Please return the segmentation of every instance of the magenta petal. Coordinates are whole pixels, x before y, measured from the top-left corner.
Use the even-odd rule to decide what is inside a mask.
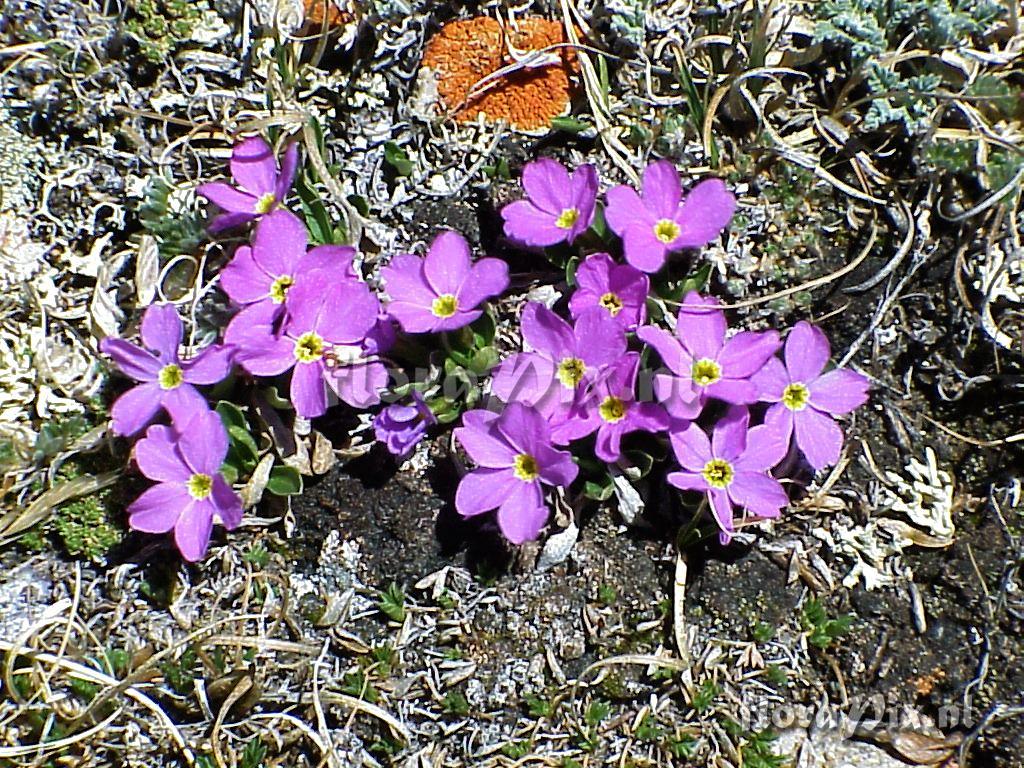
[[[762,472],[774,468],[786,455],[788,451],[790,434],[783,425],[771,421],[749,430],[746,437],[746,446],[743,454],[733,463],[736,469],[749,471]]]
[[[578,265],[575,276],[578,289],[574,297],[582,290],[595,294],[598,299],[610,289],[610,273],[616,265],[608,253],[595,253],[588,256]]]
[[[586,164],[573,171],[571,178],[573,197],[572,205],[579,211],[579,217],[570,232],[569,242],[589,228],[593,220],[599,184],[597,170],[593,164]]]
[[[840,457],[843,441],[843,432],[831,417],[812,408],[806,408],[793,415],[796,442],[809,463],[816,471],[836,463]]]
[[[561,387],[555,376],[555,365],[549,360],[535,353],[518,353],[504,360],[492,378],[492,391],[497,397],[506,402],[521,402],[527,405],[534,405],[546,399],[549,394],[556,398]]]
[[[243,512],[241,500],[220,474],[214,477],[211,497],[216,509],[216,514],[223,526],[228,530],[232,530],[240,524]]]
[[[203,395],[191,384],[184,383],[173,389],[169,390],[163,390],[160,396],[161,404],[171,417],[175,425],[179,427],[190,419],[196,413],[207,409],[207,404]]]
[[[144,382],[155,381],[163,365],[152,353],[126,341],[112,337],[106,337],[100,343],[100,350],[109,356],[121,372],[133,379]]]
[[[228,212],[244,215],[246,220],[256,217],[255,209],[258,201],[256,196],[239,190],[224,182],[211,182],[199,186],[196,191],[199,195],[204,197],[221,209]],[[217,229],[227,229],[228,225],[221,224]]]
[[[708,493],[712,515],[721,530],[720,540],[726,545],[731,539],[731,535],[735,529],[733,519],[733,506],[726,489],[711,488]]]
[[[672,163],[666,160],[661,160],[647,166],[643,173],[642,186],[643,204],[653,215],[656,220],[666,219],[675,220],[681,197],[681,190],[678,172]]]
[[[249,373],[259,376],[274,376],[285,372],[295,364],[294,350],[295,342],[287,337],[276,337],[267,325],[248,325],[246,312],[242,312],[232,320],[225,332],[225,341],[236,348],[236,362]],[[254,309],[263,309],[258,305],[253,305]]]
[[[660,327],[648,325],[640,327],[637,331],[637,337],[642,341],[655,349],[665,365],[674,373],[681,376],[690,377],[693,359],[675,336]]]
[[[745,471],[738,471],[728,489],[729,495],[734,502],[759,518],[773,518],[778,516],[781,508],[788,503],[788,497],[780,483],[775,479],[765,474]]]
[[[171,530],[177,522],[183,509],[192,501],[183,483],[161,483],[148,489],[127,507],[129,515],[129,527],[134,530],[150,533],[164,533]]]
[[[403,301],[390,301],[386,307],[388,313],[401,327],[406,333],[425,333],[433,331],[439,319],[421,305],[408,303]]]
[[[552,214],[556,217],[564,210],[573,206],[573,192],[569,174],[559,162],[546,158],[540,158],[529,163],[523,168],[522,177],[523,186],[530,199],[539,210]]]
[[[497,469],[502,468],[507,468],[513,465],[517,451],[504,440],[499,437],[497,432],[490,425],[480,428],[467,425],[454,430],[454,436],[469,456],[478,466]]]
[[[165,364],[176,363],[178,359],[178,350],[183,337],[183,325],[175,307],[170,304],[152,304],[146,309],[141,322],[140,335],[145,345],[158,353],[161,361]]]
[[[719,307],[718,301],[712,297],[701,297],[696,291],[688,293],[678,314],[676,332],[683,344],[696,359],[716,359],[724,344],[727,325],[724,313]]]
[[[152,426],[148,432],[146,437],[138,441],[134,447],[133,452],[135,462],[142,474],[149,479],[160,482],[186,482],[193,473],[183,461],[178,453],[176,446],[177,441],[169,436],[172,430],[161,426]]]
[[[387,387],[389,376],[387,369],[382,362],[371,362],[371,363],[349,366],[340,366],[325,376],[327,383],[342,401],[356,408],[366,409],[380,402],[382,393]]]
[[[774,330],[763,332],[743,331],[726,340],[718,356],[718,361],[722,368],[723,375],[729,378],[747,378],[759,371],[781,346],[778,333]]]
[[[123,436],[129,436],[134,434],[151,421],[161,407],[161,389],[157,383],[144,383],[125,392],[115,401],[111,409],[111,425],[114,433]]]
[[[323,286],[313,280],[292,286],[286,300],[289,316],[287,328],[289,333],[296,336],[309,330],[314,330],[328,341],[340,344],[359,344],[376,324],[381,308],[376,296],[365,283],[349,280]]]
[[[828,361],[830,354],[830,346],[827,338],[821,330],[805,321],[800,321],[791,330],[785,344],[784,356],[790,380],[799,383],[809,383],[821,373]]]
[[[731,220],[736,207],[736,199],[720,179],[708,179],[695,186],[686,197],[675,218],[681,228],[680,234],[675,243],[676,247],[700,247],[715,239],[728,225]]]
[[[221,287],[236,304],[249,304],[269,298],[271,287],[276,277],[268,274],[254,261],[250,246],[240,246],[229,263],[221,269],[219,281]]]
[[[427,282],[423,272],[423,259],[411,254],[401,254],[393,257],[387,266],[380,270],[388,295],[393,302],[401,302],[425,309],[428,314],[436,295]]]
[[[208,224],[207,231],[211,234],[215,234],[238,227],[251,221],[256,218],[256,214],[250,213],[231,212],[218,215]]]
[[[613,463],[619,459],[621,452],[621,439],[625,431],[621,424],[609,424],[605,423],[599,428],[595,442],[595,455],[604,462]]]
[[[699,416],[703,408],[703,403],[701,397],[693,388],[691,379],[660,373],[653,377],[653,387],[655,396],[673,418],[686,421],[694,420]]]
[[[721,400],[734,405],[748,405],[758,402],[758,391],[755,385],[748,379],[728,379],[724,378],[704,388],[705,396]]]
[[[182,425],[180,430],[179,449],[186,463],[194,472],[214,476],[218,473],[228,451],[228,435],[220,416],[212,410],[206,409],[198,412]]]
[[[548,518],[549,512],[544,504],[542,492],[538,482],[529,483],[519,481],[508,496],[504,497],[497,514],[498,525],[504,536],[512,543],[517,545],[536,539]]]
[[[291,187],[295,177],[298,165],[299,155],[299,150],[297,142],[293,141],[288,144],[282,157],[280,173],[277,177],[274,191],[276,200],[280,201],[284,199]]]
[[[550,432],[548,424],[542,415],[535,410],[519,403],[508,403],[495,423],[495,427],[502,436],[519,452],[533,455],[537,454],[538,446],[550,444]]]
[[[707,491],[710,487],[701,473],[697,472],[691,472],[680,471],[669,473],[666,478],[668,483],[681,490],[698,491]]]
[[[706,434],[697,424],[690,424],[686,429],[670,434],[670,441],[675,455],[683,469],[692,472],[701,472],[712,457],[711,443]]]
[[[510,239],[520,244],[532,247],[547,247],[568,239],[569,230],[556,226],[557,215],[540,209],[530,200],[518,200],[503,207],[501,213],[504,220],[504,234]]]
[[[310,249],[299,261],[296,267],[296,279],[318,270],[324,270],[329,274],[331,279],[356,278],[357,276],[353,262],[357,251],[349,246],[322,245]]]
[[[185,381],[192,384],[205,385],[219,383],[230,373],[233,363],[234,349],[226,345],[212,345],[202,350],[196,357],[182,362],[181,366]]]
[[[258,197],[267,194],[274,194],[277,177],[277,168],[273,150],[263,138],[258,136],[247,138],[234,146],[230,163],[231,174],[235,182],[244,189]]]
[[[837,369],[826,373],[808,384],[811,406],[834,415],[842,415],[861,407],[868,399],[869,382],[867,378],[856,372],[844,369]]]
[[[462,478],[457,489],[455,499],[456,510],[464,517],[474,516],[494,509],[515,492],[517,486],[525,483],[517,479],[510,468],[502,469],[481,468],[470,472]]]
[[[623,241],[625,258],[631,265],[644,272],[655,273],[664,265],[668,247],[656,237],[651,226],[643,224],[635,224],[627,228],[623,236]]]
[[[626,352],[627,344],[624,329],[603,310],[595,307],[583,313],[577,320],[573,331],[576,342],[574,346],[578,349],[581,357],[590,366],[605,366],[619,361]]]
[[[174,534],[175,542],[184,559],[189,562],[196,562],[204,557],[207,551],[212,531],[213,517],[215,510],[212,502],[207,499],[202,501],[194,501],[184,509],[174,528]]]
[[[604,214],[606,222],[611,230],[621,237],[632,225],[638,225],[650,230],[657,221],[657,217],[647,209],[635,190],[625,184],[611,188],[607,193]]]
[[[469,274],[471,266],[471,258],[469,245],[463,236],[451,230],[440,233],[433,241],[424,260],[423,273],[429,285],[437,295],[449,294],[455,296],[464,281]]]
[[[744,452],[749,422],[749,411],[741,406],[732,406],[714,427],[712,439],[712,452],[715,457],[732,462]]]
[[[285,209],[277,209],[263,216],[256,228],[253,240],[252,255],[256,263],[261,269],[274,278],[293,275],[300,261],[306,254],[308,236],[304,223],[296,216]]]
[[[569,486],[576,478],[578,474],[578,468],[572,459],[572,455],[567,451],[562,451],[546,446],[541,446],[537,451],[535,458],[538,462],[542,481],[552,486],[561,487]]]
[[[751,380],[757,388],[759,399],[768,402],[779,402],[782,398],[785,388],[791,383],[784,364],[778,358],[772,357],[767,361],[763,367],[752,376]]]
[[[521,312],[521,323],[523,338],[535,351],[556,362],[576,354],[576,341],[572,328],[561,318],[542,304],[530,301]]]
[[[494,258],[483,258],[473,265],[468,276],[461,285],[457,294],[458,306],[464,309],[474,308],[486,299],[503,293],[509,285],[509,273],[507,264],[502,260]]]
[[[631,424],[632,430],[641,430],[653,433],[663,432],[668,429],[670,421],[669,417],[664,408],[654,403],[641,402],[633,404],[631,411]]]
[[[791,439],[794,427],[793,422],[793,414],[794,412],[781,403],[776,403],[770,407],[765,414],[764,421],[764,425],[771,427],[778,433],[781,438],[785,439],[788,444]]]
[[[292,402],[298,415],[308,419],[322,415],[327,410],[327,399],[322,362],[316,361],[309,363],[297,363],[293,369],[290,393]]]

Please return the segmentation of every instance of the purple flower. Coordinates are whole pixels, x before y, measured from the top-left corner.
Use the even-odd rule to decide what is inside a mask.
[[[789,498],[780,483],[767,472],[783,458],[787,448],[787,441],[773,426],[763,425],[748,430],[749,415],[745,407],[733,406],[715,426],[711,440],[696,423],[671,435],[672,447],[682,469],[667,476],[668,482],[681,489],[706,492],[712,513],[721,530],[720,537],[723,544],[729,542],[734,531],[733,506],[742,508],[758,519],[777,517]]]
[[[620,185],[608,191],[605,218],[610,228],[623,239],[626,260],[639,269],[650,273],[657,272],[662,266],[668,253],[683,249],[703,246],[715,238],[729,224],[736,206],[735,198],[720,179],[709,179],[697,184],[683,201],[678,172],[670,162],[662,160],[648,166],[643,173],[642,198],[631,187]]]
[[[484,258],[472,265],[468,243],[461,235],[453,231],[444,231],[436,237],[424,258],[409,254],[396,255],[381,271],[390,299],[386,310],[408,333],[437,332],[456,329],[472,323],[483,314],[476,307],[487,298],[500,294],[509,286],[508,266],[497,258]]]
[[[669,417],[662,407],[654,403],[636,402],[635,389],[640,360],[639,353],[632,352],[626,354],[604,374],[600,377],[588,393],[587,399],[558,431],[563,439],[576,439],[597,432],[595,454],[605,462],[616,462],[620,455],[620,444],[623,436],[634,431],[659,432],[666,430],[669,425]]]
[[[418,391],[412,390],[412,405],[392,404],[379,413],[372,421],[376,438],[385,445],[390,453],[397,457],[407,457],[425,435],[429,427],[437,423],[437,419]]]
[[[655,326],[643,326],[636,331],[639,338],[654,348],[672,375],[660,373],[654,377],[654,392],[673,417],[680,419],[693,419],[699,414],[706,398],[715,398],[733,404],[750,404],[758,401],[760,393],[750,377],[763,367],[781,345],[778,332],[740,332],[726,340],[726,318],[714,297],[702,298],[697,292],[690,292],[685,298],[677,318],[675,335]]]
[[[466,518],[498,508],[497,521],[504,536],[515,545],[537,538],[548,517],[541,483],[561,488],[570,485],[579,471],[568,452],[555,449],[552,445],[548,424],[539,412],[518,403],[509,403],[500,415],[484,410],[469,411],[463,415],[462,426],[454,431],[455,437],[478,467],[461,479],[456,494],[455,503],[457,511]]]
[[[145,348],[109,336],[100,342],[100,350],[110,356],[121,372],[142,384],[127,391],[116,400],[111,410],[112,428],[116,434],[127,436],[135,433],[151,421],[162,406],[178,422],[189,417],[197,409],[206,407],[206,400],[193,386],[217,383],[226,377],[231,368],[234,350],[229,346],[211,345],[194,358],[183,361],[178,352],[183,336],[183,325],[174,307],[169,304],[155,304],[147,308],[142,319],[140,333]]]
[[[276,330],[275,307],[263,305],[250,307],[234,317],[225,332],[225,339],[236,347],[238,361],[249,373],[260,376],[275,376],[293,369],[290,392],[291,401],[300,417],[310,418],[323,414],[327,407],[326,383],[343,400],[359,408],[379,401],[379,390],[387,383],[387,373],[382,364],[373,359],[378,345],[379,301],[366,285],[353,279],[331,281],[329,273],[320,271],[290,288],[286,301],[286,316],[280,330]]]
[[[204,556],[208,547],[213,523],[218,522],[230,531],[239,525],[242,515],[241,501],[219,472],[228,450],[228,435],[218,415],[204,407],[182,423],[180,430],[160,425],[151,426],[144,437],[134,447],[135,463],[146,477],[157,482],[128,506],[130,528],[149,533],[165,533],[173,529],[175,542],[186,561],[195,562]]]
[[[208,228],[213,233],[234,227],[269,213],[279,206],[292,184],[298,164],[298,146],[294,143],[289,144],[284,154],[279,172],[272,148],[259,136],[247,138],[234,146],[230,163],[231,175],[237,187],[221,182],[206,183],[198,187],[197,192],[225,211],[215,217]]]
[[[629,265],[617,265],[607,253],[596,253],[587,257],[579,266],[576,272],[577,289],[570,298],[569,307],[572,317],[577,318],[590,307],[599,307],[627,330],[632,330],[644,321],[646,314],[646,301],[649,289],[649,280],[645,274]]]
[[[355,251],[352,247],[327,245],[315,247],[307,252],[307,231],[304,224],[293,214],[284,210],[276,210],[264,217],[256,227],[252,247],[240,246],[229,263],[220,272],[220,285],[235,303],[244,306],[263,304],[283,310],[284,302],[290,288],[305,275],[317,270],[326,270],[334,273],[329,279],[356,278],[353,263]]]
[[[857,372],[841,369],[822,372],[830,357],[830,345],[824,333],[809,323],[801,321],[791,331],[786,341],[784,350],[785,364],[774,357],[753,378],[763,400],[774,403],[767,412],[765,422],[775,426],[788,442],[794,431],[797,444],[812,467],[817,471],[838,461],[843,443],[843,433],[832,417],[849,413],[867,402],[869,381]]]
[[[540,247],[553,245],[564,241],[570,243],[590,226],[593,219],[598,185],[597,171],[594,165],[588,164],[576,168],[571,175],[559,162],[542,157],[527,164],[523,169],[522,180],[528,199],[514,202],[505,206],[501,211],[506,237],[525,245]]]
[[[492,380],[492,391],[505,402],[518,402],[535,407],[555,426],[562,421],[587,387],[604,367],[620,359],[627,349],[624,330],[601,310],[593,309],[583,314],[573,327],[542,304],[531,302],[522,310],[521,323],[523,338],[531,351],[513,355],[503,362]],[[556,443],[568,442],[561,439],[556,428],[555,435]]]

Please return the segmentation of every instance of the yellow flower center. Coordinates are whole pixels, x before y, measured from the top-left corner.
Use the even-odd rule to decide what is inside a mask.
[[[576,224],[580,216],[579,210],[575,208],[567,208],[562,211],[556,220],[556,226],[563,229],[570,229]]]
[[[448,318],[455,314],[458,308],[457,298],[451,294],[444,294],[435,298],[432,304],[432,313],[436,316],[442,318]]]
[[[514,473],[517,478],[530,483],[539,477],[539,468],[536,459],[532,456],[528,454],[520,454],[515,457],[514,464]]]
[[[623,303],[619,296],[611,291],[601,296],[599,301],[599,305],[608,311],[609,315],[614,318],[619,314],[623,308]]]
[[[269,293],[273,303],[278,304],[282,304],[285,300],[288,289],[293,285],[294,281],[292,277],[288,275],[282,275],[275,280],[272,284]]]
[[[713,459],[708,461],[702,471],[702,475],[709,485],[715,488],[722,489],[726,488],[732,481],[734,476],[734,471],[731,465],[727,461],[720,459]]]
[[[668,244],[674,241],[680,235],[680,227],[676,222],[669,219],[662,219],[657,222],[653,229],[656,238],[664,244]]]
[[[276,196],[272,193],[266,193],[258,199],[254,207],[254,212],[261,215],[269,213],[275,206],[276,202]]]
[[[706,358],[694,361],[691,372],[691,376],[694,384],[702,387],[706,387],[718,381],[721,377],[721,367],[716,361]]]
[[[625,416],[628,409],[628,403],[614,396],[607,396],[599,407],[599,413],[603,420],[610,423],[615,423],[622,420]]]
[[[322,358],[324,354],[324,342],[322,338],[314,332],[307,332],[299,337],[295,342],[294,352],[294,356],[297,361],[304,363],[310,363]]]
[[[182,384],[184,380],[181,368],[176,364],[168,364],[161,369],[158,375],[159,384],[162,389],[167,390],[171,390],[176,388]]]
[[[783,393],[782,400],[785,406],[791,410],[796,411],[802,410],[808,405],[810,394],[808,389],[803,383],[792,383],[785,388]]]
[[[586,365],[582,359],[570,357],[562,360],[558,368],[557,375],[560,381],[566,388],[575,389],[583,378],[586,371]]]
[[[213,480],[210,475],[200,473],[196,473],[191,476],[187,484],[188,493],[196,500],[201,500],[205,499],[211,495]]]

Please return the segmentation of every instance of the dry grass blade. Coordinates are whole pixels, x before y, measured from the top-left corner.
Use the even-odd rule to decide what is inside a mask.
[[[94,493],[112,485],[121,475],[121,471],[113,471],[94,475],[86,475],[59,483],[38,496],[25,509],[16,509],[6,513],[0,520],[0,547],[6,546],[20,534],[47,519],[56,507],[76,498]]]

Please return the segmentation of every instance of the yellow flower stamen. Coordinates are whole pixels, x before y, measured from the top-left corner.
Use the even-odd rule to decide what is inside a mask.
[[[443,294],[435,299],[432,304],[432,313],[436,316],[442,318],[448,318],[455,314],[458,308],[458,303],[456,297],[451,294]]]
[[[311,331],[302,335],[295,341],[294,352],[294,356],[297,361],[304,363],[310,363],[320,359],[324,356],[324,340],[316,333]]]
[[[628,410],[629,404],[619,398],[612,396],[607,396],[599,407],[599,413],[603,420],[610,423],[616,423],[622,420],[625,416]]]
[[[526,482],[531,482],[535,480],[539,477],[539,468],[536,459],[532,456],[528,454],[520,454],[515,457],[514,464],[514,474],[517,478]]]
[[[191,476],[187,484],[188,493],[196,500],[203,500],[210,496],[212,492],[213,478],[209,475],[200,473],[196,473]]]
[[[258,199],[254,207],[254,213],[261,215],[269,213],[276,206],[276,196],[272,193],[266,193]]]
[[[713,488],[724,489],[732,482],[734,475],[733,467],[727,461],[720,459],[713,459],[708,461],[702,471],[703,477]]]
[[[691,371],[691,377],[693,381],[697,386],[706,387],[720,380],[721,376],[721,367],[716,361],[705,358],[694,361]]]
[[[556,220],[556,226],[563,229],[570,229],[578,222],[580,215],[580,211],[575,208],[567,208],[562,211]]]
[[[599,305],[608,311],[609,315],[614,318],[620,313],[624,305],[620,297],[616,294],[612,292],[607,292],[599,299]]]
[[[171,390],[176,388],[182,384],[184,380],[183,373],[180,367],[176,364],[168,364],[161,369],[158,375],[159,386],[164,390]]]
[[[807,407],[810,395],[808,388],[803,383],[791,383],[785,389],[783,393],[782,400],[783,404],[791,410],[796,411],[802,410]]]
[[[282,304],[285,300],[288,289],[294,284],[293,278],[288,275],[282,275],[275,280],[272,284],[269,293],[273,303],[278,304]]]
[[[680,227],[676,222],[669,219],[662,219],[655,224],[653,230],[656,238],[664,244],[668,244],[674,241],[680,235]]]
[[[558,368],[557,375],[559,380],[566,388],[575,389],[583,378],[586,372],[586,365],[582,359],[570,357],[562,360]]]

